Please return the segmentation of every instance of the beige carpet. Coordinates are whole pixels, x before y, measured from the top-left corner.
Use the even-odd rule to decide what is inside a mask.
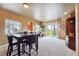
[[[59,39],[55,37],[44,37],[40,39],[39,40],[39,54],[37,55],[44,56],[75,56],[75,51],[72,50],[67,47],[66,44],[65,40]]]
[[[36,54],[33,50],[32,53],[32,55],[35,56],[35,55],[37,56],[75,56],[75,51],[74,51],[70,49],[66,46],[65,40],[59,39],[55,37],[41,37],[43,38],[39,38],[39,45],[38,43],[39,46],[38,55],[37,55]],[[5,52],[1,55],[4,56],[6,55],[6,51],[3,51]],[[23,54],[22,56],[27,56],[27,54]],[[15,52],[16,52],[16,51],[15,50]]]

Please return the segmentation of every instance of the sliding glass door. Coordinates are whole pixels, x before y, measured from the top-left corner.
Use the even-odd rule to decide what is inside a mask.
[[[45,27],[45,31],[47,36],[56,36],[57,32],[57,24],[47,24]]]

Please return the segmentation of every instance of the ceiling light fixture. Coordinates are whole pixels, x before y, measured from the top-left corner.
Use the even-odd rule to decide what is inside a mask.
[[[23,3],[23,5],[25,8],[29,8],[29,4],[27,3]]]
[[[64,11],[64,15],[67,15],[69,13],[65,12]]]

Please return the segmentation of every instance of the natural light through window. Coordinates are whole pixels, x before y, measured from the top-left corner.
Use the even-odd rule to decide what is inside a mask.
[[[20,22],[14,21],[15,20],[6,19],[5,22],[5,34],[9,34],[14,33],[21,30],[21,26],[22,26]]]

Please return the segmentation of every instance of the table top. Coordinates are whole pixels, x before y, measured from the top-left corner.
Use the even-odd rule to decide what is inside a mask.
[[[30,36],[39,35],[36,33],[26,33],[28,34],[20,33],[16,34],[15,32],[15,34],[11,34],[12,36],[19,37]]]

